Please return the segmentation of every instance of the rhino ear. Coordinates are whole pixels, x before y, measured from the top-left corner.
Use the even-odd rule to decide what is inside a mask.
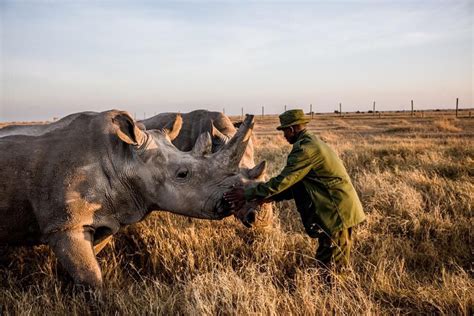
[[[171,142],[172,141],[178,136],[182,126],[182,118],[180,114],[178,114],[175,119],[176,120],[168,122],[162,130],[169,138]]]
[[[257,179],[264,175],[266,170],[266,161],[263,161],[259,163],[259,164],[248,171],[248,175],[250,179]]]
[[[112,121],[116,129],[116,133],[119,138],[124,142],[128,144],[135,145],[137,146],[142,144],[144,140],[145,135],[138,127],[133,120],[129,114],[125,112],[121,112],[112,118]]]
[[[203,156],[212,152],[212,145],[210,133],[206,132],[200,135],[197,140],[192,150],[192,154],[196,156]]]

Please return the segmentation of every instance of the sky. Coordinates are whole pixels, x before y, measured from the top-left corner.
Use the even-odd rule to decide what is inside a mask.
[[[201,108],[239,116],[241,112],[257,114],[265,107],[265,113],[280,113],[285,109],[300,108],[308,112],[311,103],[314,112],[334,112],[341,102],[343,111],[370,111],[375,100],[377,110],[409,110],[412,98],[416,109],[454,108],[457,97],[461,108],[473,108],[473,37],[474,1],[215,1],[17,1],[0,0],[0,121],[48,120],[81,111],[102,111],[114,108],[129,111],[139,119],[163,112],[187,112]]]

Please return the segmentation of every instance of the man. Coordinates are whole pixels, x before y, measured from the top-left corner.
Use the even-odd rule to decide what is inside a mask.
[[[363,221],[365,217],[360,201],[343,164],[334,151],[324,142],[306,130],[306,125],[309,121],[302,110],[289,110],[279,116],[281,125],[276,128],[283,131],[285,138],[293,147],[287,159],[287,163],[281,173],[267,182],[245,190],[241,188],[234,188],[223,196],[236,210],[241,208],[245,202],[254,200],[259,203],[294,199],[307,233],[314,238],[318,238],[319,244],[316,254],[317,263],[327,271],[333,267],[338,268],[344,267],[348,264],[350,255],[352,227]]]

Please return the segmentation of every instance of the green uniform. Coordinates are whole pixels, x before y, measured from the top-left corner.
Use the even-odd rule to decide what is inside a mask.
[[[351,234],[350,228],[362,222],[365,218],[361,203],[342,162],[334,151],[325,143],[315,136],[305,131],[301,131],[287,159],[287,163],[281,173],[267,182],[259,184],[255,187],[246,189],[244,193],[246,200],[270,198],[277,201],[288,199],[294,199],[307,233],[311,236],[319,238],[319,246],[317,258],[325,264],[329,264],[329,261],[339,261],[342,252],[345,260],[348,259],[349,254]],[[324,251],[326,247],[338,248],[332,251],[328,262],[325,258],[329,256]],[[339,245],[346,245],[349,249],[340,249]],[[318,256],[319,252],[325,254]]]

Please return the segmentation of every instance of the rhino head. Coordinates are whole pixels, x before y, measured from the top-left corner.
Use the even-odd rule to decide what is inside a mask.
[[[182,118],[178,117],[166,127],[161,130],[153,130],[143,131],[135,125],[133,121],[124,122],[117,134],[124,142],[132,146],[132,152],[134,156],[134,176],[127,182],[132,182],[137,199],[145,206],[143,213],[125,214],[122,223],[129,223],[134,222],[151,210],[163,210],[191,217],[207,219],[221,219],[232,214],[229,207],[223,199],[223,194],[233,186],[242,185],[259,177],[259,170],[263,170],[260,165],[242,174],[239,164],[244,154],[253,129],[253,116],[249,115],[237,132],[218,152],[212,153],[212,142],[210,134],[207,132],[200,135],[191,151],[183,152],[177,149],[171,142],[179,133]]]
[[[205,136],[207,131],[210,135],[212,144],[210,152],[215,153],[223,151],[232,138],[237,132],[236,128],[241,126],[243,122],[241,120],[237,126],[223,113],[203,110],[196,110],[191,112],[182,114],[176,113],[162,113],[139,122],[149,129],[161,129],[171,122],[175,121],[177,117],[182,115],[182,128],[178,136],[172,142],[179,150],[186,151],[197,151],[193,147],[200,136]],[[245,150],[239,164],[242,181],[248,185],[252,185],[252,183],[266,180],[264,165],[256,166],[254,160],[254,150],[253,139],[249,139]],[[268,203],[257,207],[251,214],[256,220],[245,220],[240,211],[235,214],[246,226],[252,226],[260,228],[270,227],[273,217],[272,204]],[[218,165],[212,170],[219,170],[222,168]],[[217,159],[225,155],[223,154],[219,156],[215,155]],[[205,151],[209,153],[209,147]]]

